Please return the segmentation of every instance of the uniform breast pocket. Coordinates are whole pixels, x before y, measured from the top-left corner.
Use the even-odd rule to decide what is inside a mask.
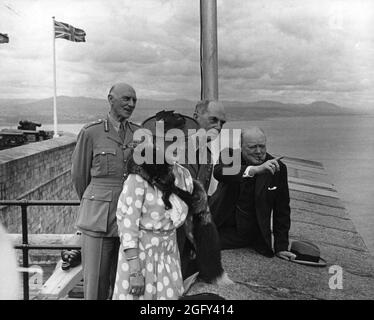
[[[92,172],[92,176],[103,176],[108,175],[109,171],[115,160],[116,154],[116,149],[112,148],[108,148],[103,147],[94,149],[93,158]]]
[[[108,222],[108,218],[110,210],[110,204],[112,200],[112,192],[113,191],[101,188],[94,187],[88,188],[82,198],[79,217],[78,219],[77,226],[85,230],[97,232],[107,232]]]

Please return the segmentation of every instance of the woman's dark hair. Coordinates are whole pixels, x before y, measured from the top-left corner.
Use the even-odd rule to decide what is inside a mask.
[[[150,180],[149,183],[154,187],[155,185],[163,192],[162,199],[165,205],[165,209],[168,210],[172,208],[172,204],[171,204],[169,199],[175,188],[175,178],[174,174],[172,170],[172,166],[166,162],[164,155],[162,155],[163,159],[162,164],[156,164],[156,157],[157,151],[154,143],[153,150],[153,163],[149,164],[149,163],[144,162],[141,166],[146,172],[149,176]]]

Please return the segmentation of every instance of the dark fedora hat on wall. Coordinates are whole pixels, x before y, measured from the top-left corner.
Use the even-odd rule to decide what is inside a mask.
[[[317,245],[309,241],[302,240],[304,241],[292,241],[290,251],[296,255],[296,258],[290,261],[297,263],[305,265],[320,267],[325,267],[327,264],[325,260],[321,256],[320,250]]]
[[[189,129],[193,129],[197,130],[199,129],[199,125],[196,120],[191,117],[174,112],[174,110],[170,110],[168,111],[162,110],[155,115],[146,119],[142,124],[142,127],[151,131],[152,135],[156,136],[160,132],[156,132],[156,126],[157,122],[163,122],[164,126],[164,133],[171,129],[181,129],[186,137],[190,134]]]

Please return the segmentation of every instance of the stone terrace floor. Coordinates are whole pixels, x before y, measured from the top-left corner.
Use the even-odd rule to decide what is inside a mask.
[[[328,176],[321,163],[287,157],[282,160],[287,165],[288,171],[291,202],[291,221],[290,240],[309,240],[318,245],[321,250],[321,255],[328,263],[327,267],[320,268],[296,264],[276,257],[272,258],[267,258],[249,249],[239,249],[222,251],[223,264],[226,271],[235,284],[225,287],[221,287],[200,283],[195,283],[187,294],[194,294],[204,292],[210,292],[218,294],[227,299],[247,300],[300,299],[374,299],[374,258],[369,253],[367,248],[339,198],[334,186],[328,181]],[[329,288],[329,281],[335,272],[330,274],[329,270],[332,265],[337,265],[341,267],[343,272],[343,288],[334,290]]]
[[[291,202],[291,221],[290,240],[309,240],[318,245],[321,250],[321,256],[327,260],[328,266],[321,268],[302,265],[283,260],[277,257],[267,258],[250,249],[222,250],[223,265],[229,276],[236,283],[225,287],[220,287],[203,283],[195,283],[190,289],[188,294],[207,292],[215,293],[229,300],[264,300],[285,299],[290,300],[301,299],[305,300],[322,299],[331,299],[335,300],[346,299],[374,299],[374,257],[370,255],[362,239],[339,198],[334,186],[328,181],[328,176],[321,163],[287,157],[282,160],[287,164]],[[329,272],[330,267],[335,265],[340,266],[343,272],[343,288],[334,290],[329,288],[329,281],[333,274]],[[75,287],[80,299],[82,290],[81,283]],[[35,298],[36,292],[31,292],[31,299]]]

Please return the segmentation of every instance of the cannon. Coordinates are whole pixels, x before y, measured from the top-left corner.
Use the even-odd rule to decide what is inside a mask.
[[[26,120],[22,120],[20,121],[19,122],[19,126],[17,128],[20,130],[29,130],[36,131],[36,127],[40,127],[41,125],[41,123],[34,122]]]
[[[0,132],[0,150],[1,150],[33,142],[50,139],[53,137],[53,131],[37,130],[35,129],[41,126],[41,123],[39,123],[27,120],[20,120],[17,129],[2,129]]]

